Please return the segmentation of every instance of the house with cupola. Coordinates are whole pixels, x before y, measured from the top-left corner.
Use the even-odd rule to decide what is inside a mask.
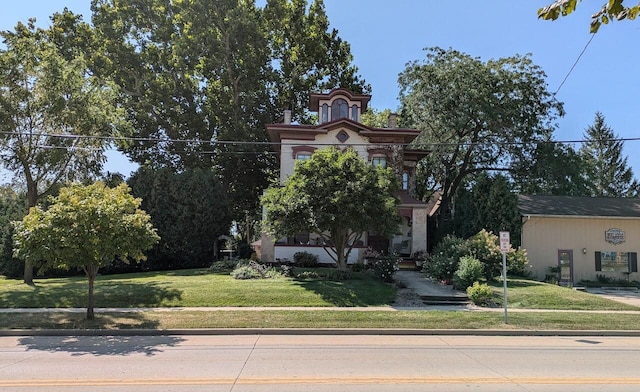
[[[389,238],[371,233],[365,233],[350,255],[348,262],[353,263],[360,261],[373,250],[381,254],[395,254],[409,258],[417,252],[424,252],[427,248],[427,219],[434,209],[434,203],[426,203],[414,198],[416,164],[427,152],[410,148],[409,144],[420,134],[419,130],[398,128],[396,114],[389,115],[387,126],[382,128],[370,127],[361,123],[361,116],[367,109],[372,96],[352,93],[349,89],[339,88],[325,94],[317,93],[310,94],[308,109],[317,114],[318,124],[292,124],[290,111],[285,111],[283,123],[266,125],[269,138],[279,158],[281,184],[293,173],[296,160],[309,159],[316,149],[334,146],[340,149],[353,148],[361,158],[373,165],[393,168],[399,177],[402,185],[398,195],[400,202],[399,211],[402,221],[397,235]],[[313,233],[299,233],[293,237],[273,238],[264,233],[261,240],[260,258],[265,262],[284,262],[293,259],[293,254],[303,251],[317,255],[321,263],[333,263],[332,259],[325,251],[318,236]]]

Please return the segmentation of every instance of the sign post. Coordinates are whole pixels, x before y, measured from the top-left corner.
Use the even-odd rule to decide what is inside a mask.
[[[503,286],[504,296],[503,300],[504,304],[504,323],[508,325],[507,300],[507,276],[506,255],[509,251],[511,247],[510,242],[510,233],[506,231],[502,231],[499,233],[500,237],[500,248],[502,255],[502,264]]]

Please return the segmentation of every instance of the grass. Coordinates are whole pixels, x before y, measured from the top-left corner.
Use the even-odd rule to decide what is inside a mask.
[[[613,323],[611,314],[573,313],[569,314],[560,312],[509,313],[509,324],[504,324],[502,312],[401,311],[370,311],[294,310],[240,311],[195,311],[163,312],[159,311],[120,313],[98,313],[93,321],[86,321],[83,314],[57,313],[0,313],[0,329],[32,329],[36,328],[51,329],[132,329],[136,328],[153,329],[220,328],[349,328],[364,329],[368,328],[427,329],[495,329],[501,330],[520,329],[535,331],[540,330],[637,330],[640,323],[640,314],[617,314]]]
[[[227,273],[211,273],[204,269],[183,270],[102,276],[97,278],[95,289],[95,306],[128,308],[139,307],[180,307],[261,306],[270,307],[293,306],[313,307],[350,306],[377,306],[392,303],[395,297],[395,288],[380,282],[367,274],[356,274],[357,279],[345,281],[277,279],[253,280],[236,280]],[[24,285],[21,280],[0,279],[0,308],[54,308],[87,307],[87,279],[83,277],[36,279],[34,286]]]
[[[96,320],[86,321],[83,313],[56,312],[44,313],[0,313],[0,329],[57,329],[61,328],[118,329],[144,328],[159,329],[204,328],[379,328],[450,329],[601,330],[637,330],[640,323],[640,314],[617,313],[613,324],[611,314],[546,312],[524,313],[511,312],[508,325],[503,324],[503,314],[499,312],[393,311],[286,310],[274,308],[283,306],[326,307],[378,306],[392,304],[395,297],[395,288],[372,278],[367,274],[356,274],[357,279],[339,282],[317,279],[299,280],[286,278],[271,280],[235,280],[227,273],[211,273],[205,269],[100,276],[96,284],[96,307],[189,307],[252,306],[275,307],[269,310],[193,311],[157,311],[110,313],[96,313]],[[83,277],[68,278],[36,279],[35,286],[24,285],[20,280],[0,279],[0,308],[44,308],[86,307],[87,280]],[[640,310],[635,307],[564,287],[520,279],[510,279],[508,283],[509,308],[530,308],[556,310]],[[497,298],[502,298],[502,284],[498,282],[492,284]]]
[[[638,307],[614,301],[591,294],[570,288],[541,282],[522,279],[509,279],[507,283],[507,293],[508,307],[514,308],[533,309],[564,310],[640,310]],[[499,304],[501,307],[503,303],[503,289],[502,282],[492,282],[492,286]]]

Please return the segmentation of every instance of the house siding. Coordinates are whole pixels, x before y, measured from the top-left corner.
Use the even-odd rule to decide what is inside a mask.
[[[333,145],[340,148],[350,147],[356,150],[359,156],[367,161],[368,153],[365,145],[370,142],[353,131],[345,128],[338,128],[327,132],[326,134],[316,136],[315,140],[307,140],[303,142],[299,140],[286,139],[282,139],[280,159],[280,184],[284,183],[287,178],[293,173],[295,164],[295,158],[293,150],[294,147],[305,146],[317,147],[319,149],[325,148],[329,145]],[[341,143],[337,138],[337,134],[342,131],[346,132],[349,136],[347,143]]]

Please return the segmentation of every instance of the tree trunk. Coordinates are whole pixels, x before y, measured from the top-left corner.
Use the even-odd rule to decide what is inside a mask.
[[[340,271],[346,271],[347,267],[347,263],[345,259],[344,253],[344,249],[340,249],[336,248],[338,261],[337,262],[337,266]]]
[[[87,317],[86,315],[87,320],[94,320],[94,283],[98,270],[98,266],[90,265],[85,268],[85,273],[87,274],[89,282],[88,292],[88,296]]]
[[[29,178],[27,175],[27,195],[28,205],[29,209],[36,206],[38,197],[37,187],[37,183]],[[24,283],[29,285],[33,285],[33,265],[31,261],[27,259],[24,266]]]

